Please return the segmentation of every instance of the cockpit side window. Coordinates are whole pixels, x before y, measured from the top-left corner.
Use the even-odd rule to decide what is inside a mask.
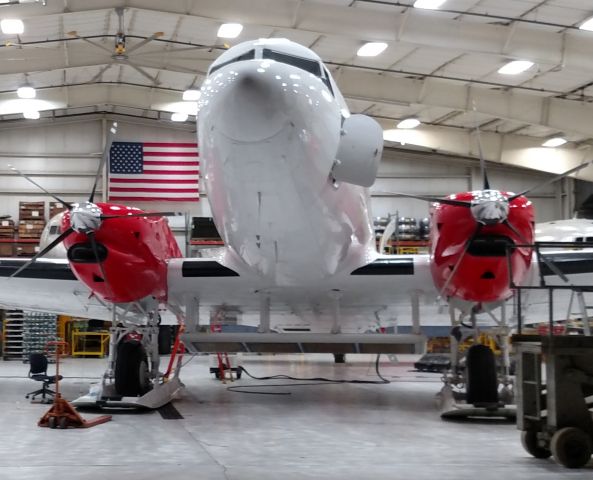
[[[333,97],[334,95],[333,88],[332,88],[330,79],[330,75],[326,68],[324,66],[324,75],[322,78],[323,83],[324,83],[332,95]]]
[[[255,58],[255,50],[251,50],[239,56],[225,62],[219,64],[212,67],[209,73],[210,74],[214,73],[214,72],[223,67],[232,63],[233,63],[246,60],[251,60]]]
[[[262,58],[272,60],[291,65],[306,71],[318,77],[321,77],[321,66],[319,61],[309,59],[275,51],[270,49],[263,49]]]

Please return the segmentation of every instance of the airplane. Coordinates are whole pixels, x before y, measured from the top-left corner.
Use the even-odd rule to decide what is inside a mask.
[[[225,246],[202,258],[183,258],[163,217],[171,212],[146,212],[133,207],[93,201],[98,180],[115,132],[110,136],[88,201],[70,204],[52,196],[69,207],[63,217],[59,235],[32,259],[0,259],[0,276],[10,277],[10,288],[0,289],[0,303],[6,307],[38,310],[113,321],[108,370],[100,387],[91,391],[86,401],[102,405],[113,400],[155,408],[167,402],[181,387],[178,363],[172,378],[173,360],[164,374],[160,373],[157,350],[159,307],[167,307],[180,321],[186,346],[197,352],[235,351],[305,353],[411,353],[421,351],[426,340],[420,329],[418,311],[420,294],[435,295],[431,274],[435,269],[428,255],[379,255],[375,246],[368,188],[374,183],[383,147],[382,129],[371,117],[350,113],[337,84],[319,56],[307,48],[285,39],[263,39],[240,43],[221,54],[210,66],[199,101],[198,132],[203,180],[214,220]],[[237,308],[260,319],[257,333],[203,333],[199,313],[204,307],[212,309]],[[360,332],[375,318],[392,309],[411,316],[411,333],[377,335]],[[288,312],[314,319],[315,331],[303,333],[272,333],[270,317]],[[458,259],[484,238],[478,229],[465,249],[456,235],[450,240]],[[67,260],[41,258],[62,242],[67,251]],[[437,285],[463,292],[462,284],[441,279]],[[490,215],[478,211],[492,199],[485,199],[469,209],[474,215]],[[529,270],[524,259],[518,262],[522,272]],[[440,242],[446,242],[449,229],[443,229]],[[470,196],[455,201],[468,207]],[[437,200],[448,207],[455,199]],[[450,267],[438,265],[436,272]],[[484,232],[497,229],[491,224]]]
[[[0,303],[6,307],[38,310],[113,321],[113,331],[108,371],[95,399],[145,397],[162,391],[144,404],[153,406],[169,400],[174,390],[158,371],[158,356],[155,351],[158,307],[164,305],[186,324],[185,344],[198,351],[232,350],[347,353],[410,352],[421,349],[426,341],[415,318],[412,334],[370,335],[358,332],[388,307],[403,308],[414,293],[430,287],[429,260],[424,256],[388,257],[376,253],[367,188],[374,182],[383,147],[382,129],[371,117],[351,114],[334,80],[320,58],[309,49],[288,40],[268,39],[245,42],[225,51],[210,68],[202,89],[198,130],[203,178],[216,225],[226,245],[207,258],[183,258],[161,213],[148,213],[133,207],[94,201],[98,177],[88,201],[71,204],[51,195],[67,207],[58,236],[32,259],[0,259],[0,276],[10,277],[8,287],[0,291]],[[195,313],[202,307],[220,308],[237,307],[260,317],[260,333],[235,337],[231,334],[202,334]],[[290,334],[270,332],[270,316],[284,310],[312,317],[326,332]],[[42,259],[44,255],[63,242],[68,259]],[[341,328],[351,322],[355,332],[344,333]],[[108,156],[111,134],[99,171]]]

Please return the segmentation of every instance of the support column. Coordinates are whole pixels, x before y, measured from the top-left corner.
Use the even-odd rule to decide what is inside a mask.
[[[258,329],[260,333],[270,333],[270,296],[268,292],[259,292],[260,298],[260,323]]]
[[[341,327],[340,323],[341,319],[340,304],[340,299],[342,295],[342,292],[338,290],[333,290],[329,293],[332,300],[332,315],[333,319],[331,331],[332,334],[337,334],[341,333]]]

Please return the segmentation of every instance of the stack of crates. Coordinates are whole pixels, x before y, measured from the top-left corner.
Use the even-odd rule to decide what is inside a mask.
[[[45,202],[19,202],[19,222],[18,231],[19,239],[39,239],[45,226]],[[17,255],[27,256],[31,256],[35,254],[39,246],[32,244],[20,244],[17,248]]]
[[[51,361],[55,350],[55,346],[48,346],[48,342],[55,342],[57,339],[57,315],[40,312],[25,311],[23,314],[23,359],[26,361],[31,353],[45,353]]]
[[[59,202],[50,202],[49,205],[49,217],[48,217],[50,220],[57,215],[62,212],[67,210],[67,208],[63,203]]]
[[[0,239],[5,239],[14,240],[15,234],[15,228],[14,221],[10,219],[6,219],[4,220],[0,220]],[[14,243],[0,243],[0,257],[7,257],[14,256]]]

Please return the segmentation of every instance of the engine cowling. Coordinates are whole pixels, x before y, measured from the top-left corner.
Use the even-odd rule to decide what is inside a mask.
[[[365,115],[356,114],[344,119],[341,137],[336,156],[336,161],[332,169],[332,175],[335,180],[349,183],[365,187],[369,187],[374,184],[383,148],[383,131],[379,124],[373,119]]]

